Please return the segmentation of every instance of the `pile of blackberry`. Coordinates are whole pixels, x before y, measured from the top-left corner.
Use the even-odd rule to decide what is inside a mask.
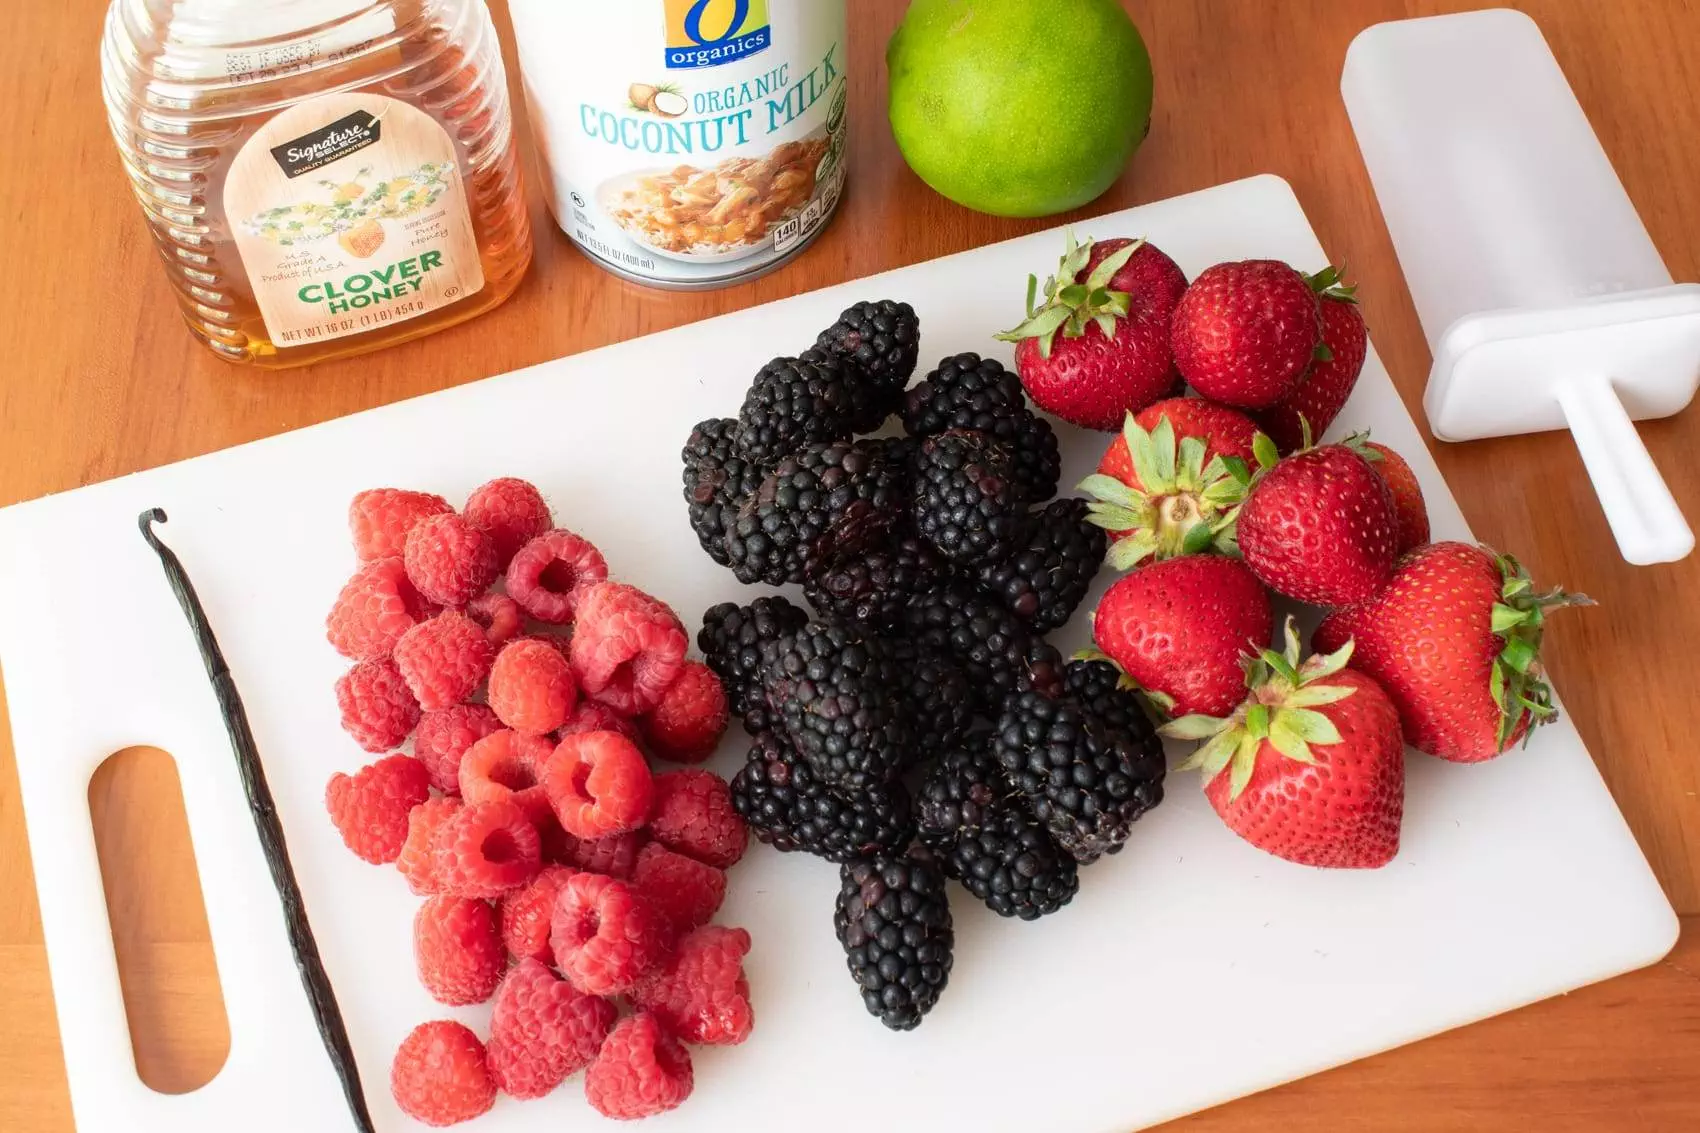
[[[811,610],[777,594],[708,609],[697,642],[753,741],[732,786],[734,804],[758,838],[783,851],[813,854],[841,866],[835,927],[868,1010],[893,1030],[914,1028],[937,1001],[950,973],[954,932],[946,891],[947,877],[1000,916],[1030,920],[1056,912],[1075,897],[1083,867],[1122,848],[1134,821],[1162,798],[1164,755],[1151,723],[1114,668],[1101,662],[1064,660],[1043,635],[1067,622],[1080,605],[1105,553],[1105,534],[1087,521],[1083,500],[1054,497],[1062,464],[1051,424],[1030,409],[1018,378],[996,361],[968,353],[946,358],[914,385],[920,326],[910,305],[886,300],[857,303],[801,353],[761,366],[737,414],[700,423],[683,448],[684,490],[690,524],[704,550],[743,582],[799,586]]]

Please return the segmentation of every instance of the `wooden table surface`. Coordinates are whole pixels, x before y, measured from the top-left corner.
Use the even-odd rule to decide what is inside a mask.
[[[656,330],[998,240],[1053,223],[1000,220],[970,213],[932,194],[904,167],[884,123],[883,45],[903,7],[901,0],[854,0],[852,186],[839,216],[813,249],[785,269],[754,283],[702,295],[647,291],[618,282],[580,257],[549,223],[533,190],[537,262],[517,296],[485,319],[363,360],[274,376],[232,368],[204,353],[184,332],[106,134],[95,51],[106,0],[11,1],[0,17],[0,246],[8,260],[0,312],[0,505],[76,487]],[[1700,640],[1700,560],[1636,569],[1620,560],[1570,440],[1551,434],[1435,448],[1437,459],[1480,538],[1521,555],[1537,577],[1589,593],[1601,607],[1557,619],[1548,638],[1553,680],[1683,921],[1683,938],[1670,958],[1642,972],[1210,1111],[1174,1126],[1197,1133],[1279,1129],[1494,1132],[1700,1129],[1700,759],[1684,721],[1695,710],[1694,643]],[[1347,42],[1372,22],[1473,6],[1436,0],[1127,0],[1156,63],[1156,114],[1150,138],[1119,183],[1081,217],[1268,171],[1288,178],[1334,259],[1349,264],[1381,355],[1417,419],[1429,357],[1339,99],[1337,81]],[[105,767],[91,790],[142,1074],[156,1089],[185,1090],[215,1074],[227,1038],[168,761],[135,752]],[[1691,0],[1533,0],[1522,4],[1540,23],[1675,278],[1700,279],[1700,66],[1685,46],[1700,42],[1700,7]],[[69,1133],[72,1126],[7,727],[0,726],[0,1131]],[[1700,415],[1691,411],[1641,429],[1681,505],[1700,518]],[[177,872],[143,873],[141,862],[177,862]]]

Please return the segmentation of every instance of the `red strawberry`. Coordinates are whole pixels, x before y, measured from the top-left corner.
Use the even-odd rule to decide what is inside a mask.
[[[1275,404],[1292,390],[1316,355],[1321,338],[1321,322],[1317,298],[1305,276],[1283,263],[1267,259],[1218,264],[1202,272],[1187,289],[1173,313],[1171,344],[1175,365],[1193,388],[1210,399],[1240,408],[1261,409]]]
[[[1273,617],[1268,596],[1262,585],[1239,560],[1213,555],[1192,555],[1146,564],[1122,578],[1105,594],[1093,616],[1095,639],[1100,649],[1159,706],[1175,714],[1227,715],[1244,696],[1243,658],[1263,648],[1271,638]]]
[[[1425,545],[1400,559],[1388,583],[1373,597],[1328,615],[1313,638],[1317,649],[1334,649],[1350,639],[1356,643],[1350,666],[1378,680],[1398,708],[1407,741],[1420,750],[1458,763],[1490,760],[1526,736],[1531,728],[1557,717],[1538,659],[1546,610],[1567,605],[1592,605],[1587,598],[1557,590],[1539,594],[1515,558],[1459,542],[1442,542]]]
[[[1231,830],[1259,849],[1297,864],[1329,868],[1378,868],[1388,863],[1398,851],[1404,794],[1404,746],[1397,709],[1377,682],[1345,667],[1352,653],[1350,642],[1328,656],[1314,655],[1301,664],[1297,633],[1289,619],[1285,654],[1267,650],[1247,672],[1248,697],[1227,719],[1191,716],[1170,722],[1161,730],[1173,738],[1207,740],[1181,767],[1204,770],[1206,798]]]
[[[1275,404],[1257,414],[1258,425],[1272,437],[1282,455],[1308,447],[1305,432],[1307,424],[1310,438],[1320,438],[1332,423],[1355,387],[1367,354],[1367,329],[1354,295],[1355,287],[1340,285],[1338,269],[1330,267],[1310,278],[1312,287],[1320,294],[1321,346],[1318,355],[1291,390]]]
[[[1430,537],[1430,524],[1421,487],[1410,467],[1398,453],[1384,445],[1374,442],[1365,442],[1365,447],[1379,454],[1381,459],[1372,461],[1372,466],[1387,485],[1392,496],[1397,522],[1397,553],[1402,554],[1428,542]]]
[[[1242,414],[1197,398],[1170,398],[1127,418],[1122,434],[1109,446],[1096,473],[1078,486],[1092,498],[1087,518],[1113,533],[1109,562],[1124,571],[1151,557],[1160,559],[1211,549],[1226,551],[1231,548],[1231,508],[1238,503],[1245,489],[1218,457],[1252,461],[1255,425]]]
[[[1044,305],[1034,306],[1036,278],[1029,277],[1028,318],[1013,330],[996,337],[1017,343],[1014,360],[1024,388],[1037,405],[1065,420],[1089,429],[1114,430],[1126,416],[1165,396],[1173,385],[1168,329],[1171,315],[1186,285],[1185,276],[1169,257],[1144,240],[1119,239],[1075,245],[1071,235],[1057,275],[1046,281]]]
[[[1255,460],[1251,443],[1258,429],[1253,420],[1241,412],[1199,397],[1188,397],[1178,394],[1152,404],[1133,416],[1133,421],[1148,432],[1154,430],[1163,418],[1168,417],[1177,437],[1200,437],[1206,444],[1206,463],[1211,456],[1237,456],[1249,463]],[[1140,486],[1125,436],[1118,436],[1108,447],[1097,469],[1099,473],[1111,476],[1135,487]]]
[[[1344,605],[1370,596],[1386,580],[1396,556],[1397,518],[1389,487],[1360,453],[1347,445],[1329,445],[1311,449],[1277,462],[1272,443],[1260,441],[1258,457],[1264,468],[1250,486],[1237,520],[1237,540],[1247,566],[1271,589],[1293,599],[1323,605]]]

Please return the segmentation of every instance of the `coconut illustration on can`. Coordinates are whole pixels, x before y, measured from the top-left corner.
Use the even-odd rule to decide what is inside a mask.
[[[650,110],[660,116],[670,118],[680,117],[689,110],[689,103],[683,95],[674,90],[663,87],[657,89],[650,99]]]
[[[632,83],[628,88],[628,99],[632,108],[667,118],[682,117],[690,108],[690,103],[673,84]]]

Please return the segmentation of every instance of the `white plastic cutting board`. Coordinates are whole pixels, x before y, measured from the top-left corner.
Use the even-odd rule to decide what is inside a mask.
[[[322,810],[325,779],[367,759],[339,730],[331,686],[344,664],[323,640],[322,618],[353,563],[342,518],[351,493],[376,484],[433,489],[455,500],[497,474],[530,477],[551,497],[558,519],[601,545],[617,574],[670,600],[691,623],[706,606],[747,592],[696,548],[679,494],[678,449],[694,421],[734,413],[750,374],[772,354],[796,352],[853,300],[887,295],[913,302],[923,321],[923,364],[966,349],[1008,357],[991,333],[1017,321],[1026,273],[1051,270],[1063,242],[1059,229],[835,287],[0,512],[0,649],[75,1115],[82,1133],[321,1133],[351,1125],[300,989],[213,698],[179,612],[134,522],[142,508],[162,505],[172,518],[162,531],[192,573],[242,690],[380,1131],[410,1129],[386,1090],[391,1052],[414,1023],[451,1013],[483,1028],[485,1009],[445,1012],[416,984],[409,955],[413,899],[395,871],[364,866],[344,849]],[[1477,768],[1411,756],[1403,850],[1383,871],[1337,874],[1287,865],[1241,844],[1210,813],[1191,775],[1171,777],[1167,802],[1140,822],[1124,853],[1091,867],[1070,907],[1036,924],[1001,921],[966,896],[954,902],[958,946],[949,990],[918,1032],[894,1035],[865,1014],[830,927],[837,867],[756,847],[736,869],[722,920],[753,932],[749,970],[759,1025],[744,1047],[697,1051],[695,1096],[645,1129],[726,1133],[865,1133],[870,1120],[897,1131],[1123,1133],[1651,963],[1673,946],[1678,924],[1575,731],[1561,720],[1522,751]],[[228,1063],[211,1084],[188,1096],[157,1096],[136,1079],[85,798],[90,772],[113,751],[145,742],[177,757],[233,1037]],[[1262,176],[1081,223],[1082,235],[1148,235],[1192,274],[1218,260],[1268,256],[1319,269],[1326,257],[1285,181]],[[1405,453],[1425,487],[1437,539],[1470,535],[1375,353],[1342,419]],[[544,1102],[503,1101],[471,1130],[520,1133],[602,1128],[575,1081]],[[1094,463],[1105,438],[1061,427],[1069,484]],[[1054,641],[1069,649],[1085,642],[1084,614]],[[734,733],[718,764],[730,773],[743,748]]]

